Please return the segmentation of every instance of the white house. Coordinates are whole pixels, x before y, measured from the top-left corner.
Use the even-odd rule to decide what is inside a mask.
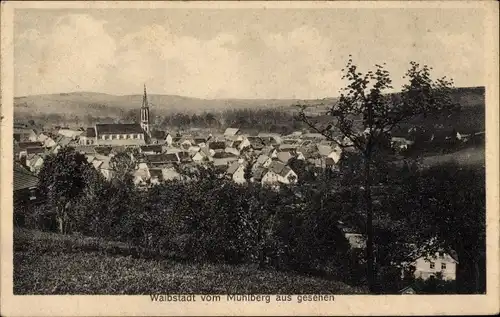
[[[59,129],[57,133],[65,137],[75,140],[81,135],[85,132],[80,130],[63,129]]]
[[[426,257],[422,256],[416,259],[412,264],[415,268],[415,273],[414,271],[415,278],[421,278],[425,280],[433,277],[437,277],[437,274],[441,274],[444,280],[456,280],[456,273],[457,265],[458,261],[448,254],[444,252],[437,252],[434,256],[430,257]]]
[[[278,161],[273,161],[270,165],[268,171],[263,175],[262,180],[262,184],[275,184],[279,183],[284,184],[297,183],[297,174],[289,167]]]
[[[226,173],[234,182],[239,183],[244,183],[246,182],[245,175],[245,165],[239,162],[233,162],[229,167]]]

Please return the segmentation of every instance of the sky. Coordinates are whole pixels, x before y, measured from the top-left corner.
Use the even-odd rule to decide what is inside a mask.
[[[391,74],[396,91],[403,83],[402,77],[412,61],[432,66],[434,77],[453,77],[456,86],[485,86],[483,58],[483,28],[484,12],[476,9],[294,9],[183,9],[17,9],[14,18],[14,78],[16,96],[81,91],[89,91],[121,95],[142,93],[143,84],[147,85],[149,93],[179,95],[201,98],[287,98],[312,99],[336,96],[343,85],[341,70],[351,55],[354,62],[363,71],[373,70],[373,65],[385,63]]]

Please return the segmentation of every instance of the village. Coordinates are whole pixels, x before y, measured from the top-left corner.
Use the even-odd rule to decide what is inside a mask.
[[[144,191],[161,182],[180,180],[184,177],[180,173],[181,168],[194,168],[205,165],[213,166],[219,175],[242,185],[247,182],[258,183],[278,190],[281,185],[297,184],[300,171],[294,170],[289,164],[295,160],[303,161],[322,170],[337,170],[339,163],[349,151],[356,151],[348,138],[339,136],[333,141],[327,139],[323,134],[304,131],[297,131],[287,135],[272,133],[245,134],[238,127],[230,127],[221,132],[192,129],[183,133],[156,130],[150,125],[147,94],[144,86],[143,102],[140,110],[142,123],[114,124],[96,124],[92,127],[73,129],[61,127],[46,130],[27,124],[16,124],[14,128],[15,184],[20,191],[31,190],[31,199],[36,199],[36,176],[42,166],[47,155],[56,154],[64,147],[71,147],[85,155],[87,161],[109,181],[115,177],[111,162],[113,157],[120,153],[126,153],[135,167],[132,173],[134,186]],[[456,257],[441,252],[432,259],[417,258],[413,264],[416,264],[415,277],[427,279],[440,275],[447,280],[455,280]],[[352,230],[349,226],[339,223],[345,236],[353,248],[363,249],[366,242],[364,235]],[[396,153],[406,151],[412,146],[414,142],[402,137],[392,137],[391,144]],[[29,171],[32,176],[27,176],[24,171]],[[413,291],[411,288],[403,291],[407,293]],[[463,137],[457,133],[456,139]]]

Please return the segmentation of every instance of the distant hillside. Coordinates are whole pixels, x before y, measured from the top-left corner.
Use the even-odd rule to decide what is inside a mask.
[[[16,118],[58,115],[70,119],[77,117],[81,119],[90,116],[97,118],[123,118],[127,112],[138,110],[142,102],[142,95],[132,95],[118,96],[101,93],[87,92],[67,93],[16,97],[14,101]],[[326,110],[337,98],[331,98],[312,100],[284,99],[202,99],[171,95],[153,95],[148,95],[152,111],[156,115],[163,115],[180,112],[199,113],[205,111],[217,112],[229,109],[238,109],[251,108],[255,109],[274,108],[282,108],[291,112],[297,109],[293,105],[299,104],[315,106],[308,109],[309,113],[324,114]],[[410,124],[423,124],[429,128],[450,129],[455,128],[466,133],[470,131],[484,131],[485,127],[484,118],[485,103],[484,96],[484,87],[469,87],[467,88],[456,88],[453,93],[453,97],[462,107],[461,111],[450,115],[421,119]]]
[[[20,115],[24,113],[34,115],[71,113],[76,116],[83,116],[88,114],[95,117],[118,116],[132,109],[139,109],[142,103],[142,95],[132,95],[118,96],[106,94],[89,92],[77,92],[73,93],[68,93],[41,95],[37,95],[18,97],[14,99],[15,113]],[[306,104],[316,104],[319,100],[275,99],[201,99],[172,95],[157,95],[153,94],[148,96],[151,107],[158,114],[164,114],[176,112],[182,112],[199,113],[205,111],[213,111],[215,112],[227,109],[258,108],[266,108],[287,107],[293,104],[301,103]]]

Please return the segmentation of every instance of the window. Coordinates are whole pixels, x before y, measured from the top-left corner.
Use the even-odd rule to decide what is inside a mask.
[[[435,267],[435,263],[434,262],[430,262],[430,269],[434,269]]]
[[[106,135],[103,135],[102,138],[102,140],[106,140]]]
[[[446,270],[446,263],[441,263],[441,268],[442,270]]]
[[[30,192],[29,195],[29,200],[35,200],[36,198],[36,188],[32,188],[28,191]]]

